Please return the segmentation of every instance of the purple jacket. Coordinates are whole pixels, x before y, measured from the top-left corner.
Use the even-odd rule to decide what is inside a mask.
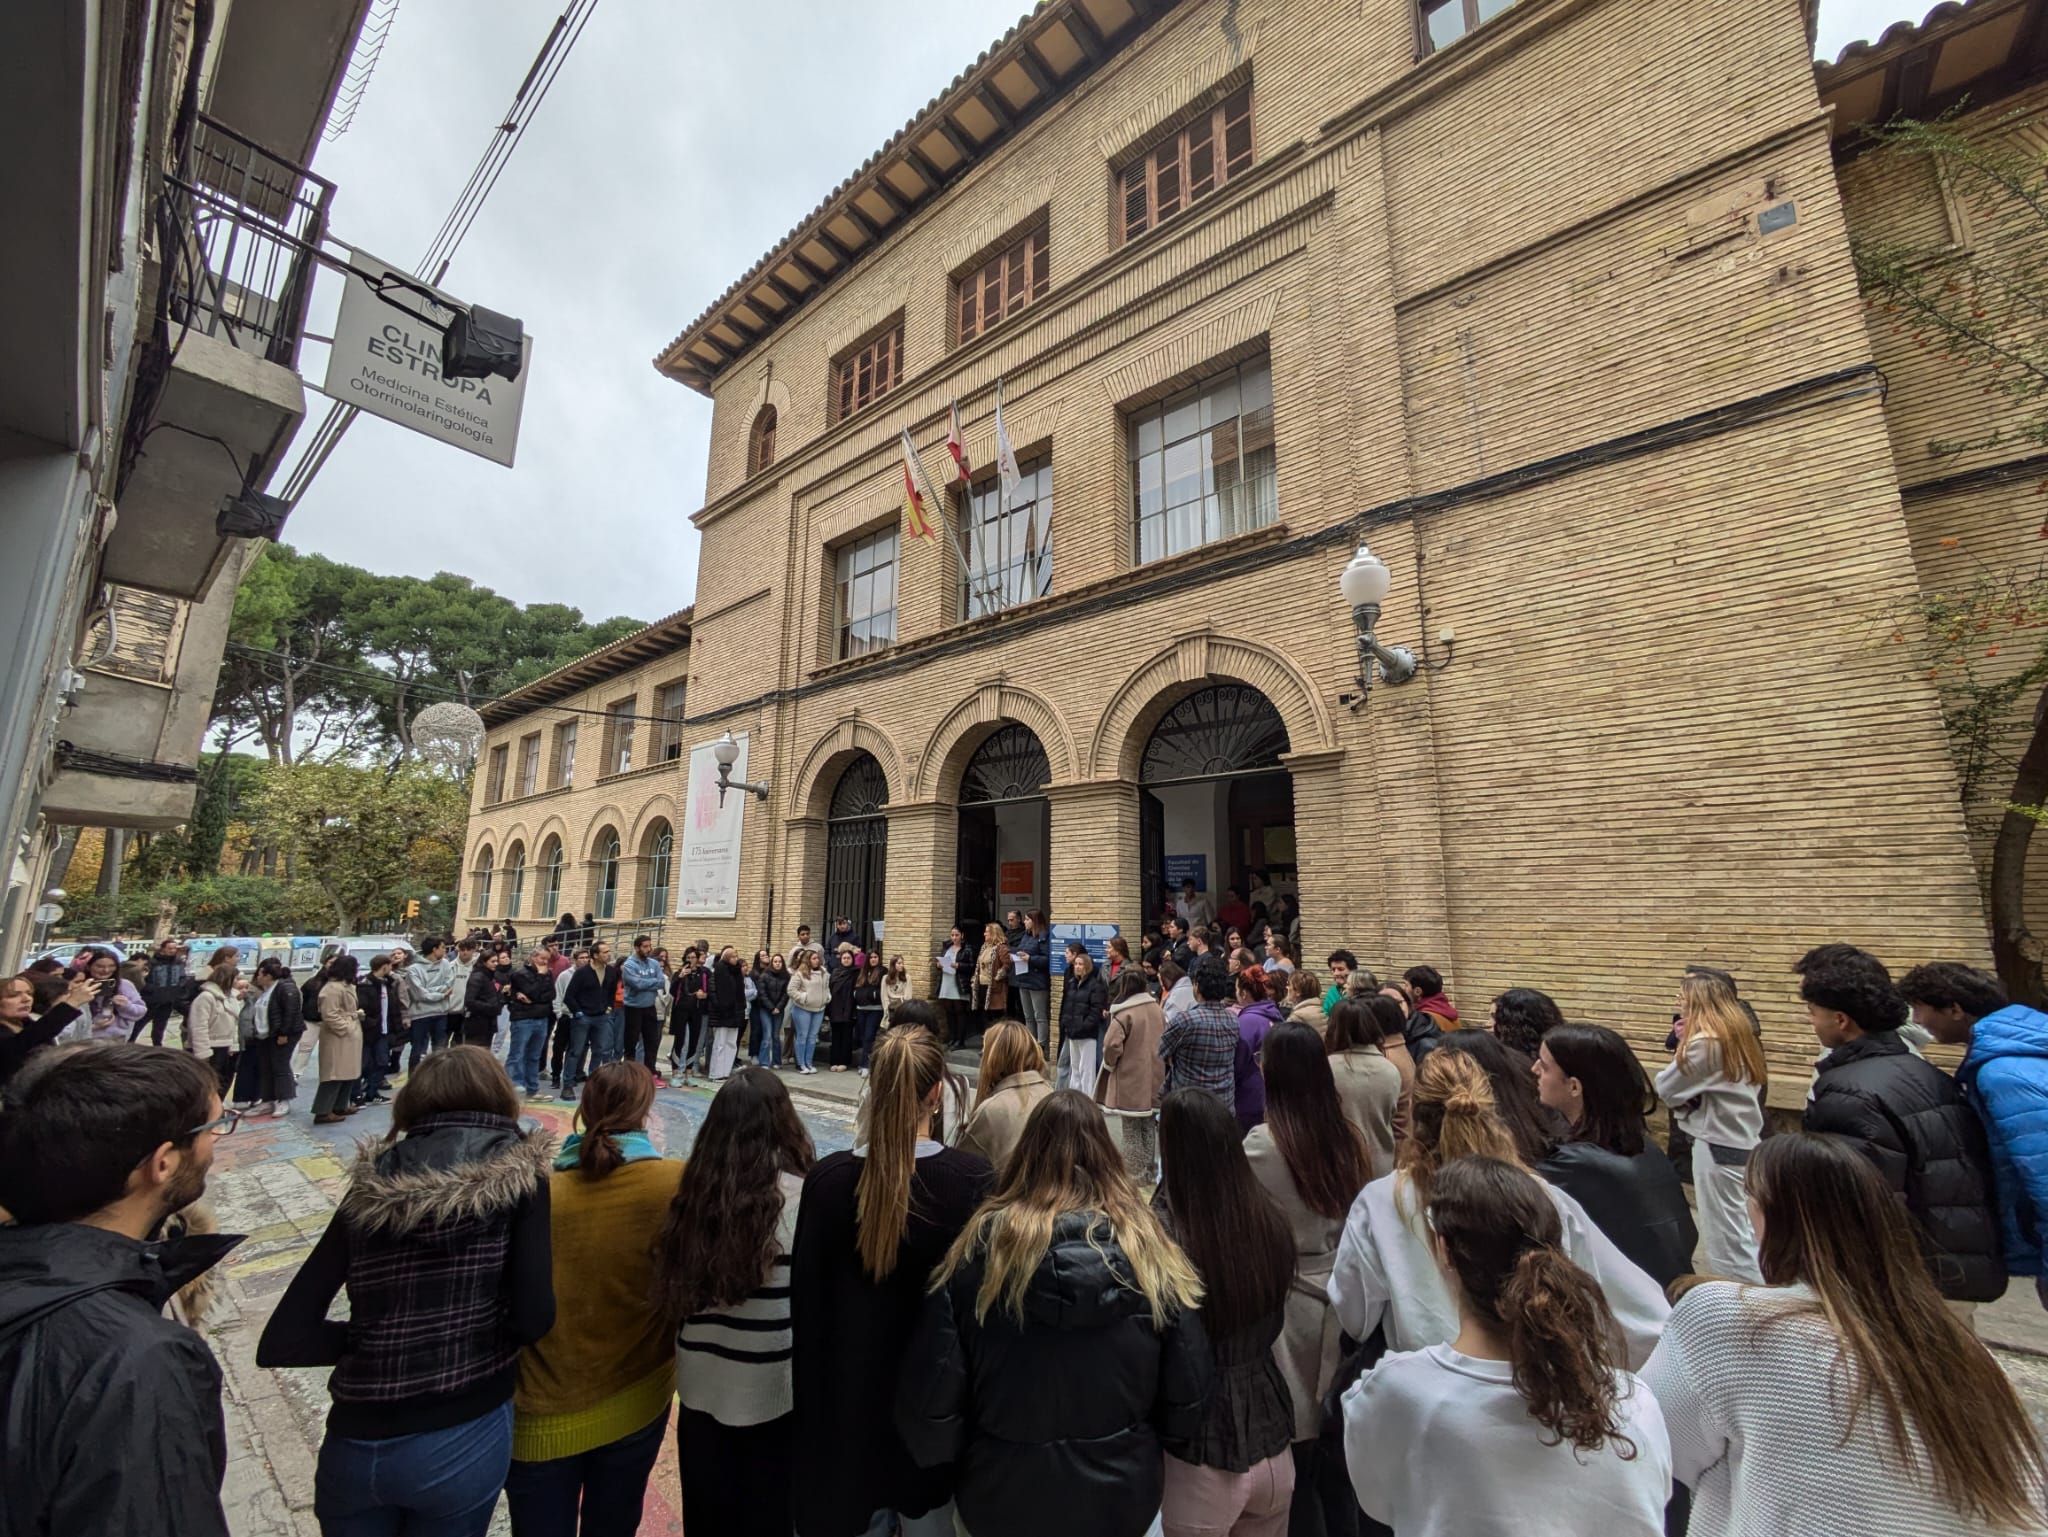
[[[1235,1109],[1241,1129],[1247,1133],[1264,1120],[1264,1089],[1259,1059],[1267,1033],[1283,1019],[1278,1008],[1271,1000],[1260,1000],[1245,1006],[1238,1014],[1239,1046],[1235,1063]]]

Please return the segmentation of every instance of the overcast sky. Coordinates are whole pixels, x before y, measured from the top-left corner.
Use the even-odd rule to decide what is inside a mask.
[[[516,467],[508,470],[369,415],[358,420],[292,518],[284,537],[296,546],[387,573],[461,572],[521,602],[573,602],[592,619],[623,613],[649,621],[683,606],[695,594],[696,536],[686,519],[701,505],[710,402],[654,373],[650,358],[1018,17],[1020,0],[957,0],[937,6],[894,0],[751,0],[736,6],[689,0],[603,0],[450,269],[444,285],[456,296],[519,315],[535,342]],[[314,168],[337,183],[334,235],[396,264],[415,262],[437,231],[565,0],[406,0],[348,133],[321,148]],[[1823,0],[1818,51],[1822,57],[1920,11],[1895,0]],[[337,284],[317,297],[311,329],[326,334]],[[325,373],[325,347],[307,345],[301,371],[316,381]],[[308,437],[325,398],[309,392]]]

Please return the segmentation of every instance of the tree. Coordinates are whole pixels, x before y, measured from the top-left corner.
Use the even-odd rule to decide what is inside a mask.
[[[355,931],[372,918],[393,917],[409,887],[452,890],[458,877],[468,809],[467,786],[415,763],[398,761],[387,767],[364,768],[341,762],[302,762],[271,771],[254,799],[252,824],[259,834],[296,856],[297,872],[324,892],[339,932]]]
[[[1881,132],[1879,152],[1901,169],[1925,169],[1965,211],[1976,239],[1930,246],[1895,239],[1858,241],[1853,248],[1859,283],[1878,322],[1963,373],[1974,375],[1998,406],[1979,417],[1991,423],[1935,445],[1938,454],[2004,450],[2017,459],[2048,444],[2048,169],[2006,117],[1965,127],[1954,115],[1936,122],[1896,122]],[[1900,644],[1924,630],[1968,809],[1988,794],[1995,808],[1988,890],[1993,955],[2000,978],[2013,998],[2040,1007],[2048,1004],[2047,947],[2032,931],[2025,908],[2025,872],[2033,837],[2048,808],[2048,564],[1980,564],[1973,577],[1924,597],[1920,613],[1891,636]]]

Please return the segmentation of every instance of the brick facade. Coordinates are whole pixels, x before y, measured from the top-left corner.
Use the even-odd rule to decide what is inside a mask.
[[[1140,924],[1139,754],[1160,715],[1205,682],[1253,685],[1285,722],[1308,964],[1343,943],[1381,971],[1431,961],[1478,1020],[1503,987],[1531,984],[1649,1048],[1661,1041],[1685,962],[1730,966],[1760,1010],[1783,1089],[1797,1091],[1812,1044],[1787,968],[1812,943],[1849,939],[1897,961],[1986,954],[1974,872],[1932,688],[1899,651],[1873,644],[1872,609],[1915,586],[1915,531],[1902,508],[1801,8],[1790,0],[1521,0],[1460,43],[1417,63],[1413,14],[1400,0],[1188,0],[1142,33],[717,376],[684,747],[743,730],[772,800],[748,805],[739,917],[694,929],[747,950],[823,919],[828,800],[846,764],[871,752],[888,777],[887,943],[921,983],[953,914],[960,775],[970,751],[1002,722],[1030,725],[1051,763],[1049,878],[1053,919]],[[907,426],[937,481],[947,402],[958,399],[974,463],[991,464],[995,382],[1020,452],[1051,451],[1054,494],[1050,596],[963,624],[951,553],[904,539],[894,647],[847,662],[833,660],[832,546],[901,520],[898,436]],[[1162,561],[1136,563],[1123,413],[1227,362],[1260,354],[1272,362],[1278,523]],[[1128,246],[1114,245],[1113,173],[1153,129],[1251,79],[1257,108],[1254,168]],[[475,813],[470,853],[557,825],[584,860],[604,818],[627,843],[681,807],[674,766]],[[1050,292],[967,345],[951,346],[952,276],[1009,232],[1042,216],[1052,244]],[[1437,664],[1347,709],[1357,664],[1337,574],[1364,539],[1394,572],[1379,634]],[[879,404],[832,423],[830,361],[900,313],[905,379]],[[748,476],[749,430],[764,403],[777,408],[777,462]],[[1792,221],[1764,234],[1757,215],[1790,204]],[[620,694],[624,678],[588,690],[591,709]],[[534,728],[516,719],[493,728],[493,746]]]

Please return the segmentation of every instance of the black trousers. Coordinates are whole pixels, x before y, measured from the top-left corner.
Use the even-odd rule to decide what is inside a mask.
[[[131,1042],[138,1041],[145,1026],[151,1028],[153,1045],[162,1046],[170,1017],[178,1008],[172,1002],[158,1002],[150,1005],[144,1017],[137,1020],[131,1032]]]
[[[654,1007],[626,1006],[624,1010],[623,1056],[625,1060],[642,1062],[651,1073],[660,1073],[659,1059],[662,1030],[661,1022]]]
[[[718,1537],[790,1537],[793,1527],[790,1500],[790,1471],[796,1456],[793,1413],[756,1426],[728,1427],[707,1415],[679,1407],[677,1425],[680,1483],[685,1507],[703,1532]]]

